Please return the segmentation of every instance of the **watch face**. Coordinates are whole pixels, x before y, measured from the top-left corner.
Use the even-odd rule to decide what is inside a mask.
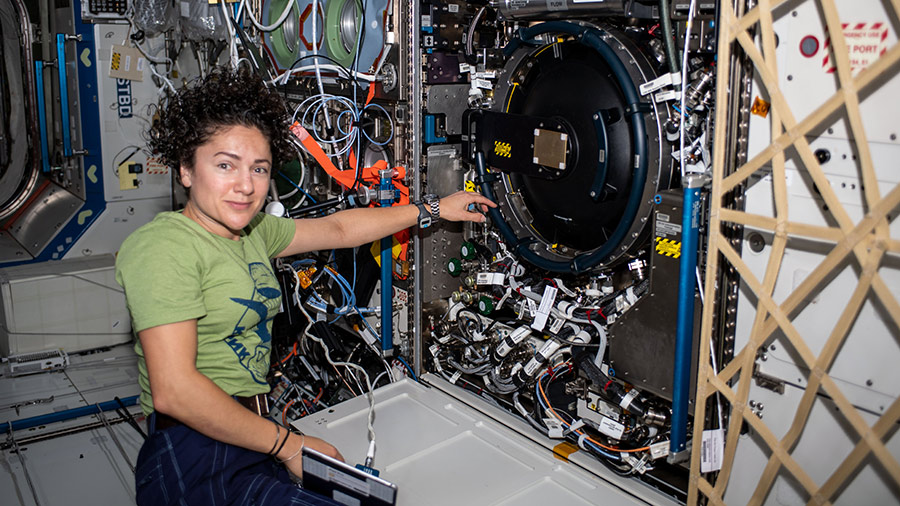
[[[419,227],[424,229],[430,227],[432,223],[432,218],[429,216],[427,216],[419,219]]]

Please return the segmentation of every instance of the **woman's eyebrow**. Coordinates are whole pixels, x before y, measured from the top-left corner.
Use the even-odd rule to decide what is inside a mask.
[[[223,151],[219,151],[212,156],[224,155],[234,159],[241,160],[242,158],[238,155],[234,153]],[[271,160],[266,158],[259,158],[254,161],[254,163],[265,163],[272,164]]]

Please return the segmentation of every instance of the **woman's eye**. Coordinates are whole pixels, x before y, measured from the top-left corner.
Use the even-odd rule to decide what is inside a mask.
[[[263,174],[268,174],[268,169],[264,167],[258,167],[254,169],[255,171],[255,172]]]
[[[230,167],[228,163],[226,163],[222,162],[224,163],[219,163],[218,166],[221,169],[227,169]]]

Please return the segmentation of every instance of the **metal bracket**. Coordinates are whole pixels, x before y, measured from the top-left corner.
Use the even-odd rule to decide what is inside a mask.
[[[761,372],[759,367],[759,363],[754,364],[753,377],[755,379],[757,386],[770,390],[781,395],[784,395],[784,381],[780,379]]]

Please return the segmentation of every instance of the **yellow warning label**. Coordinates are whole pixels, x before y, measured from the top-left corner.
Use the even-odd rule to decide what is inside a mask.
[[[499,141],[494,141],[494,154],[498,156],[510,158],[511,156],[511,144]]]
[[[474,181],[468,180],[466,181],[465,182],[465,188],[464,186],[465,191],[470,192],[475,192],[476,190],[476,186]]]
[[[681,242],[666,238],[656,237],[656,253],[670,257],[679,258],[681,251]]]
[[[112,54],[111,63],[111,68],[114,70],[119,70],[120,66],[121,54],[117,52],[113,52]]]

